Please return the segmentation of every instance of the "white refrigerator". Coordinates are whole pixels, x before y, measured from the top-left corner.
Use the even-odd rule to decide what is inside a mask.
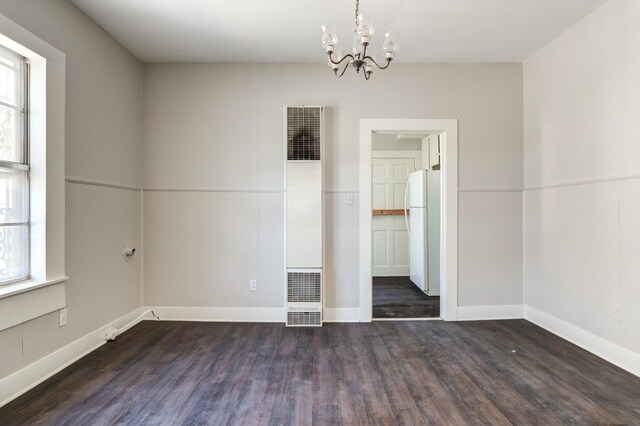
[[[440,296],[440,290],[440,179],[441,171],[420,170],[409,174],[407,194],[408,227],[410,244],[410,279],[414,284],[429,296]]]

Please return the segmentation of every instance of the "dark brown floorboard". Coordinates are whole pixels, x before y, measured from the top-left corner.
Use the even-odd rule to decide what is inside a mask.
[[[429,297],[410,281],[409,277],[373,277],[373,318],[435,318],[440,317],[440,298],[436,296]]]
[[[380,322],[356,324],[327,324],[321,328],[286,328],[281,324],[165,322],[143,322],[69,367],[0,410],[0,425],[107,425],[246,425],[373,424],[393,425],[446,424],[527,425],[586,424],[640,424],[640,379],[523,320],[452,323],[437,321]]]

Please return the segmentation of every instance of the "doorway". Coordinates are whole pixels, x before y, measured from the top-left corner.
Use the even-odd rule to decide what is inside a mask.
[[[374,168],[377,168],[377,177],[383,177],[382,169],[392,167],[398,171],[407,170],[406,175],[411,168],[411,162],[407,161],[408,155],[388,157],[386,162],[380,160],[379,154],[374,154],[373,144],[374,135],[379,134],[408,134],[425,136],[437,135],[440,144],[441,190],[441,204],[440,257],[438,264],[440,271],[439,319],[457,320],[457,130],[458,124],[456,119],[431,120],[427,119],[363,119],[360,123],[360,190],[359,233],[360,249],[359,262],[360,284],[360,321],[369,323],[373,318],[373,291],[375,274],[393,273],[410,268],[410,262],[406,262],[407,253],[403,251],[409,237],[405,225],[404,236],[400,224],[393,221],[385,224],[379,223],[375,226],[380,232],[378,241],[374,241],[374,210],[386,210],[374,208],[374,198],[388,200],[397,199],[399,193],[404,192],[407,183],[402,186],[400,177],[385,171],[387,182],[379,181],[380,187],[374,188]],[[381,236],[392,231],[397,231],[397,238],[390,240]],[[404,213],[388,214],[388,216],[400,216],[394,220],[398,222],[404,221]],[[379,247],[387,247],[386,257],[378,249],[374,254],[374,243]],[[378,276],[386,279],[388,287],[396,278]],[[392,241],[394,245],[393,259],[388,256]],[[422,171],[422,154],[420,154],[420,163],[414,162]],[[413,284],[412,290],[422,291]],[[375,207],[381,207],[378,200]],[[374,165],[374,157],[378,159]],[[404,202],[404,193],[401,198]]]
[[[439,271],[440,229],[440,184],[439,135],[425,132],[398,133],[393,132],[373,132],[372,139],[372,260],[373,319],[423,319],[440,317],[439,299],[440,275]]]

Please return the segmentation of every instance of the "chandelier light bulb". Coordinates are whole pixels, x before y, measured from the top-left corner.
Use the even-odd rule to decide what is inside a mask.
[[[366,44],[370,43],[375,33],[373,25],[373,20],[371,16],[367,15],[359,14],[357,22],[358,22],[356,32],[359,37],[362,44]]]
[[[339,43],[338,38],[334,29],[324,25],[322,25],[321,28],[322,32],[323,32],[321,40],[322,45],[325,49],[325,51],[329,53],[333,52],[335,47]]]
[[[383,44],[382,48],[386,55],[386,58],[392,58],[398,50],[399,35],[392,31],[388,31],[390,32],[385,33],[385,40]]]

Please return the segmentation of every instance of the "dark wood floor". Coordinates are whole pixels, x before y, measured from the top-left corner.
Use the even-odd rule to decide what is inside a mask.
[[[409,277],[373,277],[373,318],[435,318],[440,317],[440,297],[429,297],[410,281]]]
[[[61,424],[93,425],[112,424],[175,424],[250,425],[365,424],[413,425],[424,424],[640,424],[640,379],[525,321],[524,320],[451,323],[436,321],[403,321],[354,324],[327,324],[321,328],[286,328],[281,324],[161,322],[145,321],[48,380],[0,410],[0,425]]]

